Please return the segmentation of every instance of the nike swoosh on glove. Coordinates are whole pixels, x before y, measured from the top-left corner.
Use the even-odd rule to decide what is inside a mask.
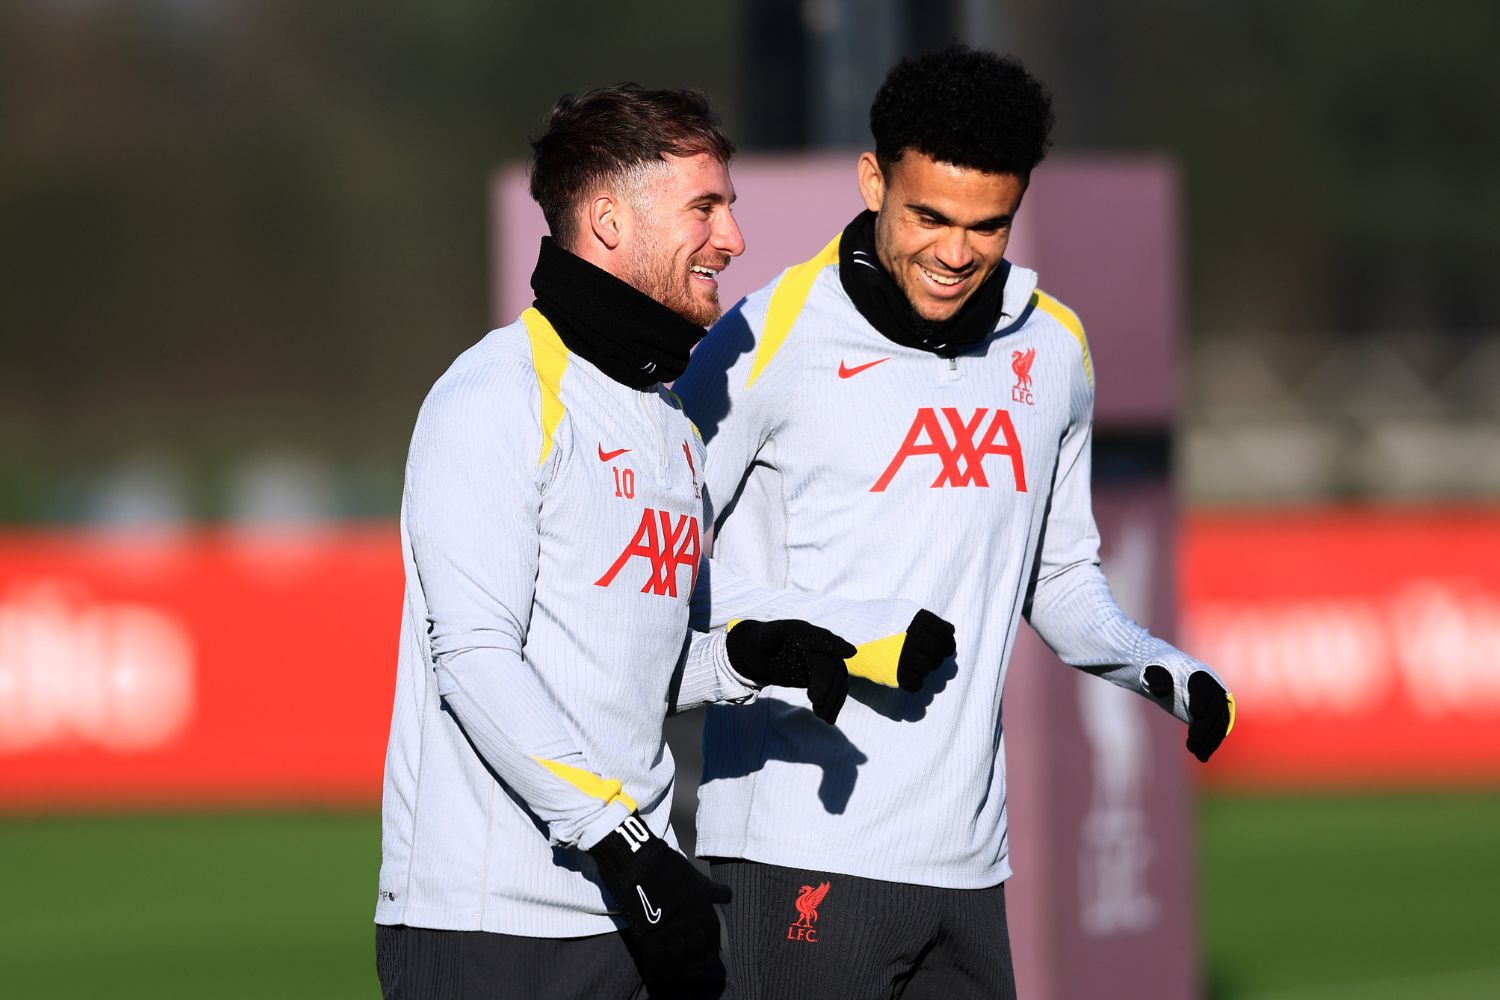
[[[636,812],[587,851],[596,863],[601,879],[627,923],[624,935],[648,987],[678,984],[699,978],[718,957],[721,926],[712,904],[730,902],[731,889],[704,876],[688,859],[653,834]]]
[[[744,620],[730,623],[725,647],[732,668],[750,682],[762,687],[772,685],[807,689],[814,714],[832,725],[848,694],[848,671],[844,661],[857,653],[854,646],[828,630],[801,620],[784,619],[765,622]]]
[[[1235,721],[1235,698],[1207,672],[1198,669],[1188,677],[1188,710],[1189,720],[1186,747],[1201,762],[1206,763],[1232,729]],[[1153,697],[1164,700],[1170,705],[1174,690],[1174,684],[1170,673],[1162,665],[1152,664],[1147,667],[1144,676],[1146,685]]]

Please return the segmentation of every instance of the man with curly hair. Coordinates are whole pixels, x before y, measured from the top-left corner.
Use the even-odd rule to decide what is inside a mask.
[[[1137,626],[1119,610],[1100,571],[1089,483],[1094,376],[1082,324],[1072,311],[1037,286],[1037,274],[1004,260],[1008,237],[1033,170],[1047,152],[1053,117],[1047,90],[1016,61],[958,46],[898,64],[881,86],[870,115],[876,149],[858,158],[858,186],[867,208],[816,256],[741,302],[714,327],[675,387],[709,444],[705,488],[716,522],[716,561],[765,584],[855,596],[901,592],[956,624],[958,653],[917,692],[855,680],[838,728],[810,726],[792,709],[799,695],[770,688],[746,710],[708,712],[697,848],[735,895],[727,911],[731,983],[736,997],[1013,997],[1003,883],[1010,876],[1000,692],[1022,616],[1066,663],[1137,692],[1188,723],[1188,749],[1205,761],[1231,728],[1234,702],[1212,670]]]

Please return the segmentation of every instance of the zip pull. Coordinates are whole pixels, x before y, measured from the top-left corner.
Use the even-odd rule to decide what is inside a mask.
[[[957,364],[956,357],[951,356],[947,359],[948,361],[950,371],[957,371]]]

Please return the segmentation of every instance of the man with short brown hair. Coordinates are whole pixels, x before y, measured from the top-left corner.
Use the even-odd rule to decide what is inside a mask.
[[[630,997],[646,982],[655,997],[717,993],[719,925],[712,904],[729,896],[677,851],[668,823],[674,765],[662,735],[665,715],[709,702],[750,700],[767,684],[803,689],[820,726],[834,720],[849,686],[844,661],[857,647],[801,618],[814,616],[859,641],[899,633],[917,609],[903,602],[835,602],[714,583],[715,611],[701,609],[712,570],[702,562],[701,440],[664,383],[680,375],[705,325],[719,315],[716,275],[743,251],[727,165],[734,149],[702,95],[626,84],[561,99],[533,147],[532,190],[550,223],[532,279],[536,305],[465,352],[437,382],[422,407],[411,443],[401,517],[406,593],[395,702],[386,766],[376,963],[386,998]],[[739,605],[744,620],[716,632],[689,631],[690,602],[708,624],[725,624],[724,607]]]

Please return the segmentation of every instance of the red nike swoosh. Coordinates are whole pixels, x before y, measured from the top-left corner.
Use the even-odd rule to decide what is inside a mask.
[[[889,359],[889,357],[887,357],[852,367],[846,366],[841,360],[838,372],[840,379],[847,379]]]
[[[607,462],[631,450],[628,448],[623,448],[607,452],[603,450],[602,443],[598,445],[598,457],[601,462]]]

